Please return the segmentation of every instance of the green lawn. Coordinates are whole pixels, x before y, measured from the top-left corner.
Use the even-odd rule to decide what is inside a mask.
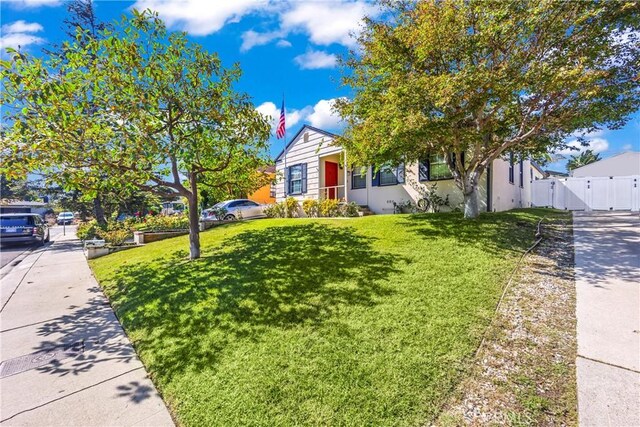
[[[483,216],[477,221],[466,221],[458,214],[402,215],[374,216],[344,220],[312,219],[264,220],[232,224],[201,233],[203,259],[193,262],[186,261],[188,241],[185,236],[110,255],[90,262],[146,367],[181,425],[267,425],[423,425],[436,416],[442,403],[464,371],[490,319],[506,279],[520,253],[532,242],[536,221],[549,210],[524,210]]]

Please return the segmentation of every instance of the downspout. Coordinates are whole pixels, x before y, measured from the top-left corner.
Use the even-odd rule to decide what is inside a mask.
[[[491,165],[487,166],[487,204],[486,202],[487,208],[487,212],[492,212],[492,182]]]
[[[346,150],[343,150],[344,154],[344,165],[343,163],[344,169],[344,184],[345,198],[345,202],[348,203],[348,190],[347,181],[348,169],[347,164],[348,166],[347,158],[347,154]]]

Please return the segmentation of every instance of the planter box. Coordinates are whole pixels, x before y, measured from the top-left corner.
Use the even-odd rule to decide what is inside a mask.
[[[134,242],[139,245],[140,244],[144,244],[162,240],[187,234],[189,233],[188,230],[176,230],[174,231],[161,231],[157,232],[135,231],[134,234]]]
[[[87,259],[93,259],[113,253],[137,247],[137,245],[130,244],[121,246],[110,246],[102,245],[96,244],[98,245],[85,245],[84,252]]]
[[[199,225],[199,229],[200,231],[204,231],[206,230],[214,227],[220,225],[233,222],[237,222],[239,220],[218,220],[208,219],[206,220],[200,220]]]

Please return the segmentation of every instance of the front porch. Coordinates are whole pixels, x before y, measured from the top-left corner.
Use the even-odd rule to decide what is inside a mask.
[[[343,151],[319,157],[319,165],[318,200],[331,199],[339,200],[347,202],[348,198],[346,188],[346,184],[348,180],[347,175],[348,171],[344,167],[346,155]]]

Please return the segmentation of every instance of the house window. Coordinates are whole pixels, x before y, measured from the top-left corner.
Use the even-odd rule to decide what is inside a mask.
[[[303,194],[303,164],[299,164],[289,167],[289,188],[288,194]]]
[[[270,196],[271,198],[275,198],[276,196],[276,187],[275,183],[271,183],[270,188]]]
[[[519,185],[522,189],[523,188],[524,180],[524,170],[523,161],[524,160],[520,159],[519,164]]]
[[[444,154],[430,154],[427,159],[419,162],[419,181],[428,181],[452,179],[453,175],[448,165]]]
[[[355,167],[352,171],[351,189],[362,189],[366,188],[366,168],[362,167]]]
[[[373,174],[372,185],[375,186],[388,186],[392,185],[401,184],[405,182],[405,173],[404,162],[395,167],[391,166],[390,164],[386,164],[380,167],[378,171]]]
[[[513,153],[510,153],[509,156],[509,163],[508,176],[509,182],[510,184],[514,184],[514,157]]]
[[[388,166],[386,166],[381,168],[380,173],[380,184],[381,186],[390,185],[396,185],[397,183],[397,178],[392,167]]]

